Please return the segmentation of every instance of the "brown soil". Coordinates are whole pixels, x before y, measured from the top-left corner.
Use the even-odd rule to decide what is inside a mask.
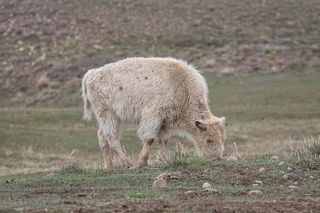
[[[198,200],[191,199],[181,202],[168,202],[156,200],[152,201],[137,203],[139,202],[129,203],[122,203],[114,207],[113,211],[134,212],[184,212],[188,211],[193,212],[254,212],[316,212],[320,210],[320,205],[317,201],[309,200],[297,200],[291,199],[279,201],[270,201],[247,203],[235,203],[217,202],[213,203],[205,202]]]
[[[135,0],[119,1],[115,0],[109,1],[94,0],[89,3],[83,0],[77,1],[73,0],[41,1],[27,0],[23,1],[1,0],[0,5],[0,48],[0,96],[15,99],[36,93],[42,88],[36,88],[36,81],[46,73],[50,81],[49,86],[62,87],[64,83],[75,78],[80,78],[90,68],[94,67],[129,56],[172,56],[184,59],[196,65],[202,70],[214,73],[220,72],[226,74],[254,72],[276,72],[297,70],[301,71],[310,69],[319,68],[320,39],[319,35],[320,25],[320,5],[318,0],[300,1],[281,1],[273,0],[261,1],[215,0],[161,1],[153,0],[149,1]],[[52,92],[50,97],[60,95]]]
[[[72,210],[74,212],[143,212],[300,212],[318,212],[320,209],[319,199],[316,200],[311,198],[301,199],[294,199],[290,198],[281,200],[275,200],[255,202],[222,202],[217,200],[216,202],[209,202],[204,200],[191,198],[190,199],[174,201],[154,200],[130,202],[122,202],[113,204],[109,203],[98,203],[97,206],[92,206],[86,205],[80,202],[73,201],[60,203],[57,205],[62,205],[67,208]],[[41,211],[40,209],[36,210],[32,211]]]

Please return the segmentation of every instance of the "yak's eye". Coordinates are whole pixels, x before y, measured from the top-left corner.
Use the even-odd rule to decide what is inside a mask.
[[[213,140],[209,139],[207,141],[208,144],[213,144],[215,142]]]

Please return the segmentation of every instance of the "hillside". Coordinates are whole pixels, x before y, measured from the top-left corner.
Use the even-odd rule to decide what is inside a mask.
[[[89,68],[100,66],[106,63],[130,56],[171,56],[184,59],[194,64],[201,70],[212,73],[222,73],[227,74],[261,72],[283,72],[319,70],[320,64],[320,5],[318,0],[303,1],[251,0],[214,0],[162,1],[152,0],[148,1],[138,0],[92,0],[89,5],[86,0],[59,0],[55,1],[43,0],[0,0],[0,97],[1,105],[12,103],[27,105],[41,105],[57,101],[65,94],[78,94],[80,79]],[[46,80],[42,84],[37,81],[41,77]]]

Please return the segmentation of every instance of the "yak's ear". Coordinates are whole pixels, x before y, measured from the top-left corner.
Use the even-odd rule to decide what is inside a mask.
[[[201,122],[202,121],[197,120],[196,122],[195,120],[195,126],[203,132],[207,131],[207,129],[206,125]]]
[[[225,117],[221,117],[221,120],[225,127],[226,126],[227,128],[228,124],[228,123]]]

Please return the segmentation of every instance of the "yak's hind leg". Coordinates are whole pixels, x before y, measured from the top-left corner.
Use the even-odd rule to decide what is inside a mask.
[[[154,139],[148,139],[143,141],[143,147],[141,153],[140,151],[139,160],[139,167],[144,167],[148,165],[148,163],[150,147],[154,141]]]
[[[148,163],[150,147],[154,141],[158,139],[160,129],[163,122],[163,119],[160,112],[158,110],[152,111],[148,110],[153,107],[150,107],[142,112],[143,116],[140,122],[138,131],[138,135],[140,139],[141,139],[143,143],[143,147],[141,153],[140,151],[139,160],[139,167],[143,167],[148,165]]]
[[[120,138],[120,133],[119,135],[120,129],[120,122],[118,118],[111,112],[107,112],[109,113],[103,113],[105,114],[99,116],[99,125],[102,130],[104,136],[108,142],[109,146],[120,159],[125,167],[129,168],[133,166],[128,159],[121,146],[119,138]]]
[[[98,140],[99,140],[99,144],[103,157],[103,169],[113,169],[112,157],[110,147],[107,138],[105,137],[101,128],[99,128],[97,132]]]

